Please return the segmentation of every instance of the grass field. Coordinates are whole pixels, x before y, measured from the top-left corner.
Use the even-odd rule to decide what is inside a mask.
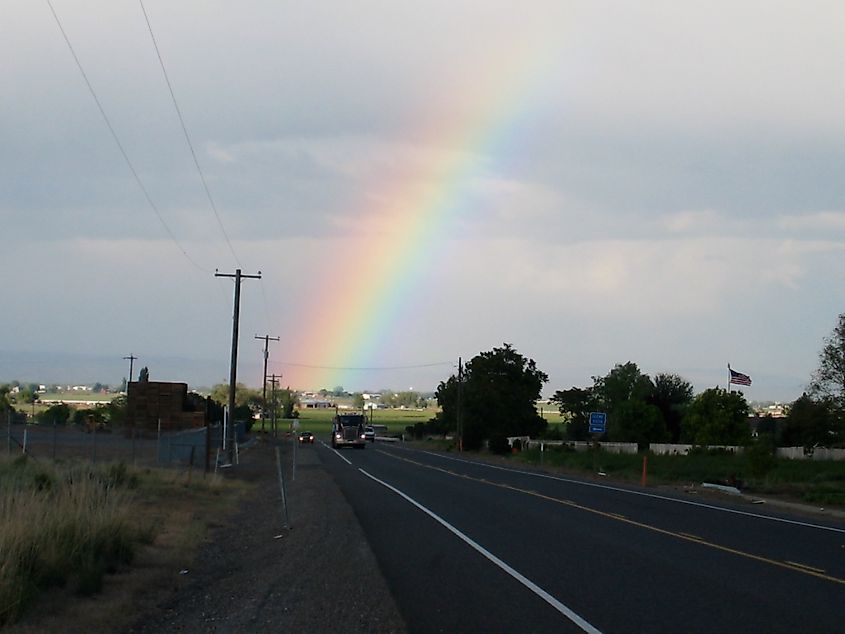
[[[144,570],[157,567],[171,572],[187,564],[209,526],[227,508],[234,508],[237,492],[247,486],[240,482],[170,470],[138,469],[119,463],[93,465],[82,460],[53,463],[21,458],[0,458],[0,512],[4,518],[0,530],[0,627],[16,621],[37,607],[42,600],[93,594],[101,591],[106,574],[118,572],[140,557]],[[121,611],[131,605],[135,598],[127,597],[125,606],[118,606]]]
[[[433,417],[437,411],[434,407],[423,410],[400,410],[396,409],[376,410],[367,413],[367,420],[377,425],[387,425],[389,435],[404,433],[406,426],[427,421]],[[307,409],[299,411],[299,419],[293,419],[297,422],[299,431],[311,431],[319,435],[327,437],[331,429],[331,422],[335,413],[335,409]],[[279,421],[279,430],[288,431],[291,420]],[[253,427],[254,431],[262,430],[261,422],[257,421]],[[267,421],[267,430],[271,429]],[[350,412],[355,410],[340,410]]]
[[[411,410],[389,409],[366,411],[367,420],[377,425],[387,425],[389,435],[404,433],[407,426],[412,426],[419,422],[426,422],[435,416],[439,409],[430,407],[423,410]],[[335,409],[305,409],[299,411],[298,429],[311,431],[318,434],[328,434],[331,429],[331,421],[335,413]],[[561,424],[561,417],[557,411],[549,412],[544,411],[543,416],[549,422],[550,427]],[[279,430],[288,430],[290,421],[279,423]],[[254,426],[253,430],[261,430],[261,423],[257,422]],[[266,427],[269,431],[269,421]],[[356,410],[340,410],[342,411],[355,411]]]
[[[792,460],[757,455],[750,453],[737,455],[727,454],[649,455],[647,466],[649,484],[699,484],[703,482],[737,484],[746,492],[787,496],[812,504],[845,506],[845,461],[826,461]],[[600,471],[615,479],[636,482],[642,478],[643,455],[613,454],[601,451],[578,452],[562,449],[548,449],[541,454],[538,448],[511,455],[516,460],[574,471],[594,474]]]

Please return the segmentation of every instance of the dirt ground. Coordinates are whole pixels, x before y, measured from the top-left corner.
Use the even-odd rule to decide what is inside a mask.
[[[215,522],[194,558],[173,566],[180,559],[171,557],[169,566],[145,566],[142,561],[130,571],[110,577],[103,593],[89,599],[57,598],[53,603],[48,599],[37,612],[9,630],[14,634],[51,631],[74,632],[131,632],[137,634],[180,632],[228,632],[403,633],[407,630],[352,509],[321,464],[315,446],[298,448],[296,480],[291,482],[290,444],[283,446],[282,460],[287,487],[289,527],[285,528],[274,446],[261,441],[241,453],[239,466],[226,470],[228,478],[244,478],[254,485],[242,497],[235,512]]]
[[[406,628],[353,512],[328,474],[322,468],[315,447],[305,446],[297,451],[296,481],[291,481],[289,454],[282,455],[286,477],[290,527],[285,529],[274,449],[268,444],[259,444],[241,454],[241,464],[234,468],[232,476],[251,479],[258,487],[245,499],[235,517],[214,531],[193,565],[183,574],[175,570],[176,584],[156,605],[137,616],[129,631],[137,633],[184,632],[404,632]]]

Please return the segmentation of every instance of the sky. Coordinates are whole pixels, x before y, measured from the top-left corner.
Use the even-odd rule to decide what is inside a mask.
[[[753,377],[748,400],[792,400],[801,394],[817,365],[819,352],[845,308],[845,168],[845,6],[838,2],[650,2],[454,0],[262,1],[6,0],[0,8],[0,261],[5,290],[0,306],[0,380],[119,383],[128,373],[128,355],[154,379],[208,385],[229,380],[234,282],[214,273],[262,275],[241,283],[238,381],[261,385],[264,342],[254,337],[270,334],[268,370],[296,389],[432,390],[465,360],[508,342],[550,376],[544,392],[587,386],[618,363],[633,361],[646,373],[677,372],[700,390],[726,384],[727,364]]]

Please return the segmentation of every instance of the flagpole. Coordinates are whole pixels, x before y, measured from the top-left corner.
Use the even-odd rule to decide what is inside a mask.
[[[728,362],[727,369],[728,367],[727,380],[727,385],[726,390],[729,394],[730,392],[730,365]]]

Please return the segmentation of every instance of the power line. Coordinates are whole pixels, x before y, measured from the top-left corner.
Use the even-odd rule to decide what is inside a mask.
[[[174,243],[190,263],[199,270],[209,274],[211,271],[200,266],[187,252],[182,246],[164,219],[145,186],[129,157],[101,103],[86,73],[50,0],[46,0],[61,33],[80,72],[89,91],[92,96],[103,119],[128,167],[148,204],[155,213],[166,232]]]
[[[166,83],[187,144],[207,198],[218,224],[236,264],[240,267],[241,263],[232,245],[224,226],[202,170],[198,161],[196,153],[185,123],[170,80],[147,13],[143,0],[139,0],[140,4],[163,74]]]

